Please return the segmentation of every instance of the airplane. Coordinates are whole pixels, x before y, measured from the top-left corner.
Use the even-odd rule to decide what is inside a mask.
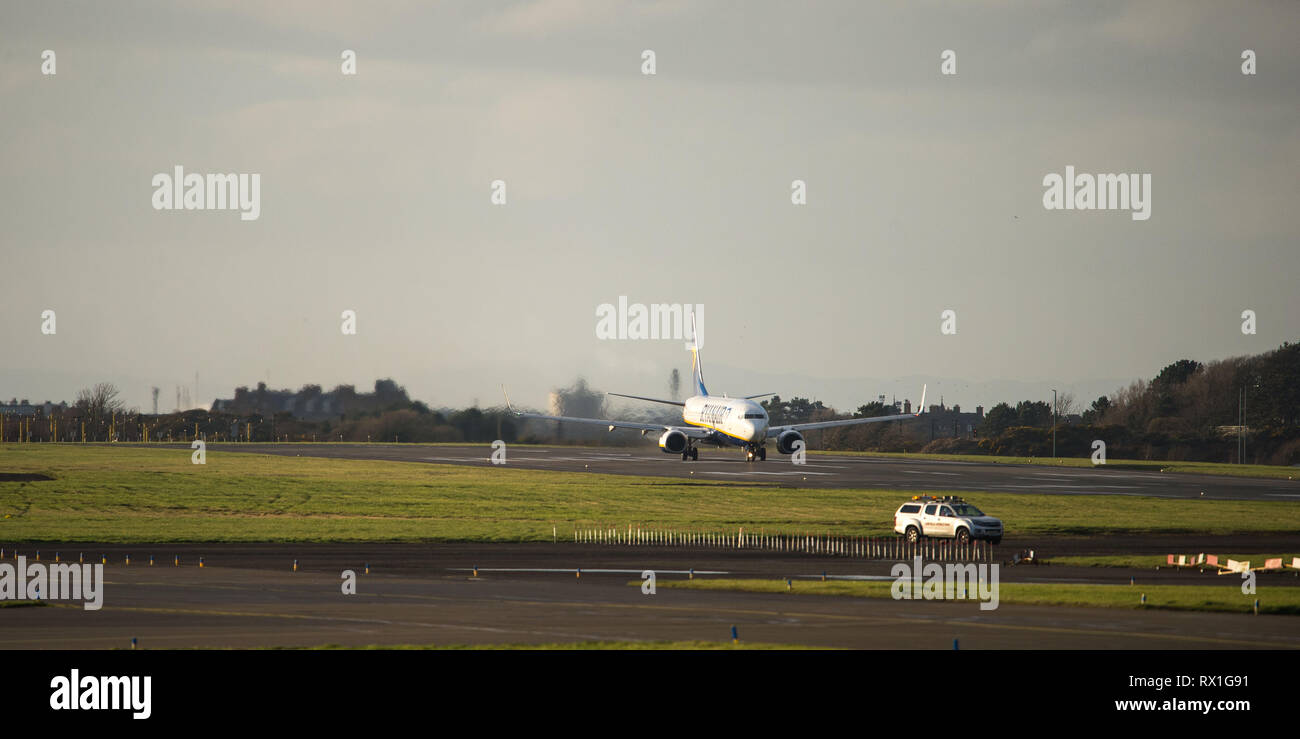
[[[702,375],[702,364],[692,315],[692,340],[688,347],[692,355],[692,374],[696,395],[680,401],[614,393],[608,395],[682,407],[683,426],[537,414],[514,410],[506,393],[507,409],[518,418],[605,425],[611,432],[618,428],[640,430],[643,436],[651,432],[661,433],[658,446],[665,454],[680,454],[683,461],[698,460],[700,444],[711,444],[718,447],[737,446],[745,450],[747,462],[766,461],[767,439],[775,439],[775,449],[782,454],[793,454],[798,448],[805,448],[803,432],[818,429],[919,418],[924,413],[925,389],[924,384],[918,412],[892,415],[772,426],[765,408],[754,399],[775,394],[767,393],[736,398],[711,395],[706,388]]]

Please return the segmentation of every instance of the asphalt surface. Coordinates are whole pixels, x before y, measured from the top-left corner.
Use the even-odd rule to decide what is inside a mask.
[[[873,488],[1055,494],[1091,494],[1300,502],[1300,468],[1292,480],[1152,472],[1104,466],[1077,468],[942,461],[923,458],[873,458],[809,453],[807,464],[795,466],[785,456],[773,453],[766,462],[747,463],[739,450],[702,448],[698,462],[682,462],[678,456],[663,454],[654,447],[543,447],[515,444],[507,446],[506,465],[519,468],[702,479],[771,484],[792,487]],[[233,451],[281,455],[490,466],[490,445],[453,446],[360,444],[331,444],[215,444],[208,447],[209,454]]]
[[[142,648],[429,644],[546,643],[594,640],[728,640],[733,624],[744,641],[831,647],[950,649],[955,638],[964,648],[1091,649],[1197,649],[1300,648],[1300,616],[1287,616],[1009,605],[985,612],[972,602],[936,602],[675,589],[666,586],[647,596],[633,582],[647,569],[656,571],[660,583],[696,576],[790,578],[795,582],[839,576],[885,579],[892,563],[761,551],[582,545],[570,542],[518,544],[213,544],[104,545],[18,542],[18,552],[60,551],[66,562],[84,551],[87,563],[108,556],[103,610],[86,612],[78,603],[0,609],[0,648],[126,648],[135,637]],[[1300,482],[1182,475],[1108,469],[1074,469],[813,455],[798,469],[783,459],[753,464],[726,450],[702,450],[700,462],[685,463],[651,449],[509,446],[507,464],[521,468],[718,479],[796,486],[966,490],[1071,494],[1114,494],[1272,500],[1300,500]],[[1072,554],[1140,554],[1300,551],[1297,535],[1007,538],[995,553],[1001,562],[1028,548],[1047,558]],[[232,452],[489,466],[490,446],[222,444],[209,446],[209,455]],[[1021,565],[1001,568],[1001,582],[1137,583],[1200,584],[1239,588],[1237,579],[1191,570],[1139,570]],[[1261,585],[1300,586],[1291,574],[1261,574]],[[342,594],[340,573],[349,568],[358,574],[358,593]],[[15,543],[8,543],[5,555],[12,561]],[[176,554],[184,566],[170,566]]]
[[[108,555],[103,609],[87,612],[78,603],[0,609],[0,649],[126,648],[135,637],[141,648],[577,642],[592,640],[677,640],[728,641],[733,624],[743,641],[851,648],[950,649],[955,638],[963,648],[1092,649],[1203,649],[1300,648],[1300,617],[1288,616],[1006,605],[984,612],[973,602],[901,601],[847,597],[684,590],[662,587],[649,596],[633,583],[644,569],[655,569],[660,585],[694,569],[699,577],[792,577],[796,584],[828,575],[887,575],[889,563],[737,551],[719,552],[559,544],[406,544],[168,544],[130,546],[62,545],[65,560],[75,551]],[[1128,581],[1127,569],[1003,567],[1001,581]],[[1141,583],[1197,582],[1235,588],[1239,584],[1207,573],[1143,571]],[[357,573],[358,593],[343,595],[341,573],[346,568]],[[1273,574],[1279,585],[1296,578]],[[174,554],[181,555],[182,567],[171,566]],[[156,554],[156,566],[147,566],[148,553]],[[133,554],[131,567],[122,563],[126,552]]]

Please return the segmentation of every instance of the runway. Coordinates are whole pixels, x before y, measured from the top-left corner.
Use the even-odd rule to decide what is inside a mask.
[[[0,649],[127,648],[134,637],[141,648],[434,644],[553,643],[668,640],[728,641],[734,624],[742,641],[810,646],[877,649],[949,649],[956,638],[964,649],[1205,649],[1300,648],[1300,617],[1013,605],[982,612],[976,604],[803,595],[686,590],[661,587],[651,596],[632,583],[643,569],[657,570],[660,583],[708,570],[746,578],[887,572],[888,564],[743,552],[694,552],[556,544],[467,545],[445,544],[161,544],[131,546],[136,558],[130,567],[122,565],[123,546],[67,545],[62,548],[108,553],[102,610],[86,611],[76,604],[0,609]],[[1003,582],[1128,577],[1124,572],[1060,568],[1003,568]],[[1222,583],[1211,574],[1142,572],[1143,581]],[[357,573],[357,594],[343,595],[340,574],[346,568]],[[158,567],[143,565],[146,550],[160,555]],[[180,553],[184,567],[170,566],[172,553]],[[194,566],[202,552],[207,566]]]
[[[1080,495],[1112,495],[1300,502],[1300,469],[1292,480],[1152,472],[1111,467],[1077,468],[945,461],[923,458],[882,458],[810,453],[806,465],[793,465],[787,457],[773,453],[766,462],[749,463],[735,450],[702,448],[698,462],[682,462],[678,457],[661,453],[654,447],[547,447],[513,444],[507,446],[506,465],[517,468],[700,479],[777,485],[786,487],[873,488]],[[209,455],[227,451],[299,456],[490,466],[490,445],[304,444],[215,444],[208,447]]]
[[[1002,604],[994,611],[979,611],[978,604],[660,588],[648,596],[632,583],[646,569],[657,571],[660,583],[697,576],[814,579],[821,575],[879,578],[888,574],[890,563],[748,550],[702,550],[584,545],[569,542],[513,544],[413,543],[287,544],[202,543],[113,545],[9,542],[28,555],[35,549],[108,556],[103,610],[87,612],[74,603],[0,609],[0,649],[53,648],[126,648],[134,637],[142,648],[437,644],[538,644],[589,641],[728,641],[734,624],[742,641],[819,647],[949,649],[957,638],[964,649],[1300,649],[1300,617]],[[796,467],[783,458],[753,465],[726,451],[703,450],[700,462],[686,463],[648,448],[508,446],[508,466],[536,469],[730,480],[788,486],[931,489],[1069,494],[1104,494],[1282,500],[1300,492],[1296,482],[1094,469],[1069,469],[811,454],[807,465]],[[1044,555],[1218,551],[1293,551],[1299,540],[1289,534],[1213,536],[1183,534],[1164,536],[1007,538],[999,549],[1002,561],[1023,547]],[[490,466],[489,445],[215,444],[208,447],[209,464],[227,452]],[[1239,588],[1231,579],[1190,571],[1003,566],[1002,582],[1126,583],[1134,575],[1143,584],[1200,584]],[[347,568],[357,573],[358,593],[342,594],[340,573]],[[1300,587],[1297,578],[1271,576],[1270,585]],[[184,566],[170,566],[175,554]]]

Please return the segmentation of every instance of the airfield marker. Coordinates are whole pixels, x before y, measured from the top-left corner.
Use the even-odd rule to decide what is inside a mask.
[[[731,627],[732,644],[738,644],[738,635],[737,628],[734,624]]]
[[[294,560],[293,561],[293,572],[297,572],[298,568],[298,560],[296,559]]]
[[[199,558],[198,567],[203,569],[204,565],[204,559],[201,555]]]

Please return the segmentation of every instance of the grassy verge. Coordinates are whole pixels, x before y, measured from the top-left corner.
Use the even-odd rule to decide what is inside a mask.
[[[1168,567],[1166,555],[1103,555],[1101,556],[1063,556],[1050,558],[1049,562],[1053,565],[1088,567],[1108,567],[1153,569],[1157,567]],[[1293,557],[1300,556],[1300,550],[1292,553],[1284,554],[1219,554],[1220,563],[1225,565],[1228,559],[1249,561],[1253,567],[1263,566],[1265,559],[1282,558],[1285,565],[1290,563]],[[1295,570],[1284,570],[1288,574],[1293,574]],[[1218,554],[1214,551],[1206,554]],[[1182,552],[1182,554],[1194,554],[1187,552]]]
[[[47,605],[46,601],[34,600],[0,600],[0,609],[7,608],[36,607],[43,607]]]
[[[1105,467],[1112,469],[1132,469],[1153,472],[1184,473],[1294,480],[1300,481],[1300,468],[1287,466],[1263,465],[1243,465],[1223,463],[1146,460],[1108,459]],[[880,458],[939,460],[991,464],[1004,464],[1086,468],[1095,467],[1089,458],[1058,458],[955,454],[913,454],[874,452],[828,451],[818,450],[810,453],[824,455],[862,456]]]
[[[610,650],[804,650],[821,648],[807,646],[741,642],[737,644],[726,642],[686,641],[585,641],[568,643],[525,644],[521,643],[495,644],[415,645],[370,645],[354,647],[332,644],[306,648],[314,650],[343,650],[350,649],[373,650],[540,650],[547,651],[556,650],[571,651]],[[278,646],[276,649],[293,649]]]
[[[1107,608],[1148,609],[1250,613],[1256,598],[1260,599],[1260,612],[1264,614],[1300,615],[1300,588],[1259,588],[1254,596],[1243,595],[1238,587],[1187,585],[1151,585],[1147,586],[1058,584],[1052,583],[999,583],[999,604],[1070,606]],[[692,580],[660,580],[656,587],[767,593],[791,593],[797,595],[823,595],[892,599],[892,581],[795,581],[789,591],[784,580],[732,579],[696,579]],[[1141,604],[1142,593],[1147,596],[1146,605]],[[975,601],[960,601],[974,607]],[[628,584],[640,586],[639,580]]]
[[[525,470],[506,467],[443,465],[249,454],[209,450],[206,465],[191,465],[190,450],[100,446],[0,444],[0,471],[49,475],[50,481],[0,482],[0,542],[37,541],[124,543],[194,541],[552,541],[572,541],[574,526],[639,526],[714,532],[752,531],[892,536],[892,517],[899,504],[918,491],[802,489],[682,479]],[[1066,496],[996,493],[965,494],[967,498],[1004,522],[1015,535],[1173,533],[1292,533],[1300,529],[1300,506],[1285,501],[1173,500],[1118,496]]]

